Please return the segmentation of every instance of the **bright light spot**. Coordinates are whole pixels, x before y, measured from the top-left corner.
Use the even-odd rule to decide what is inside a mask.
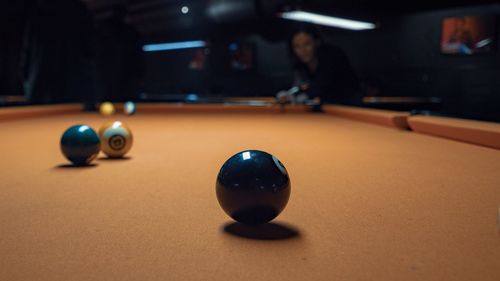
[[[250,152],[247,151],[242,153],[243,160],[247,160],[251,158]]]
[[[280,13],[280,17],[286,19],[305,22],[321,25],[323,25],[341,28],[353,30],[360,30],[373,29],[375,28],[375,24],[367,22],[351,20],[342,18],[328,16],[317,14],[301,11],[293,11],[289,12]]]
[[[112,126],[112,128],[118,128],[123,124],[119,121],[115,121]]]
[[[476,48],[481,48],[488,45],[492,43],[494,41],[490,38],[486,38],[486,39],[480,41],[476,43]]]
[[[79,132],[83,132],[91,128],[87,127],[89,126],[83,125],[81,126],[80,126],[78,130]]]
[[[174,42],[170,43],[150,44],[146,45],[143,46],[143,51],[147,52],[160,51],[174,50],[181,49],[196,48],[205,47],[207,42],[199,40],[197,41],[196,41]]]
[[[183,14],[187,14],[189,11],[189,7],[185,6],[184,5],[181,9],[181,11]]]

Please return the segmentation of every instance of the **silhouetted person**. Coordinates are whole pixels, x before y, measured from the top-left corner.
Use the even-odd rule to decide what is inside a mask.
[[[136,100],[138,96],[140,88],[140,81],[143,72],[142,59],[142,47],[139,35],[133,27],[125,23],[126,10],[124,6],[115,6],[111,17],[103,22],[99,27],[100,33],[98,44],[98,69],[99,75],[100,97],[101,101],[105,100],[116,101]]]
[[[278,98],[285,99],[289,97],[300,103],[312,99],[318,100],[322,103],[327,102],[354,104],[358,102],[355,94],[359,87],[357,78],[351,67],[346,55],[340,48],[328,45],[323,42],[316,31],[311,28],[304,27],[293,33],[289,43],[294,73],[294,87],[285,93],[278,94]]]
[[[31,103],[46,103],[91,100],[94,92],[94,66],[92,44],[92,36],[93,30],[92,17],[84,5],[79,0],[38,0],[33,2],[29,12],[24,37],[22,56],[22,65],[24,77],[24,85],[25,95]]]

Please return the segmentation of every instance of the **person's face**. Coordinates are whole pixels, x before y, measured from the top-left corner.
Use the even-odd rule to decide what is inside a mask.
[[[292,39],[292,45],[295,55],[299,58],[302,63],[308,64],[316,58],[316,50],[318,46],[318,42],[310,35],[302,32],[295,35]]]

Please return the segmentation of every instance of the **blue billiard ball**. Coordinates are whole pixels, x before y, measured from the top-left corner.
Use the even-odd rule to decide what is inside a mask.
[[[283,164],[274,156],[266,152],[257,150],[246,150],[238,153],[229,158],[222,166],[217,177],[216,186],[216,192],[219,203],[224,211],[235,220],[244,224],[254,225],[266,223],[278,216],[285,207],[290,197],[291,186],[289,176]]]
[[[93,129],[86,125],[76,125],[67,129],[63,134],[60,141],[60,147],[64,156],[75,165],[88,165],[96,158],[100,150],[100,140],[98,134]]]

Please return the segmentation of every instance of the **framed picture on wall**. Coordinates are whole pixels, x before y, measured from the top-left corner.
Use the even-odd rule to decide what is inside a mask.
[[[441,35],[441,54],[468,56],[478,54],[486,54],[495,52],[497,44],[497,15],[476,15],[474,16],[465,16],[447,17],[442,20]]]

